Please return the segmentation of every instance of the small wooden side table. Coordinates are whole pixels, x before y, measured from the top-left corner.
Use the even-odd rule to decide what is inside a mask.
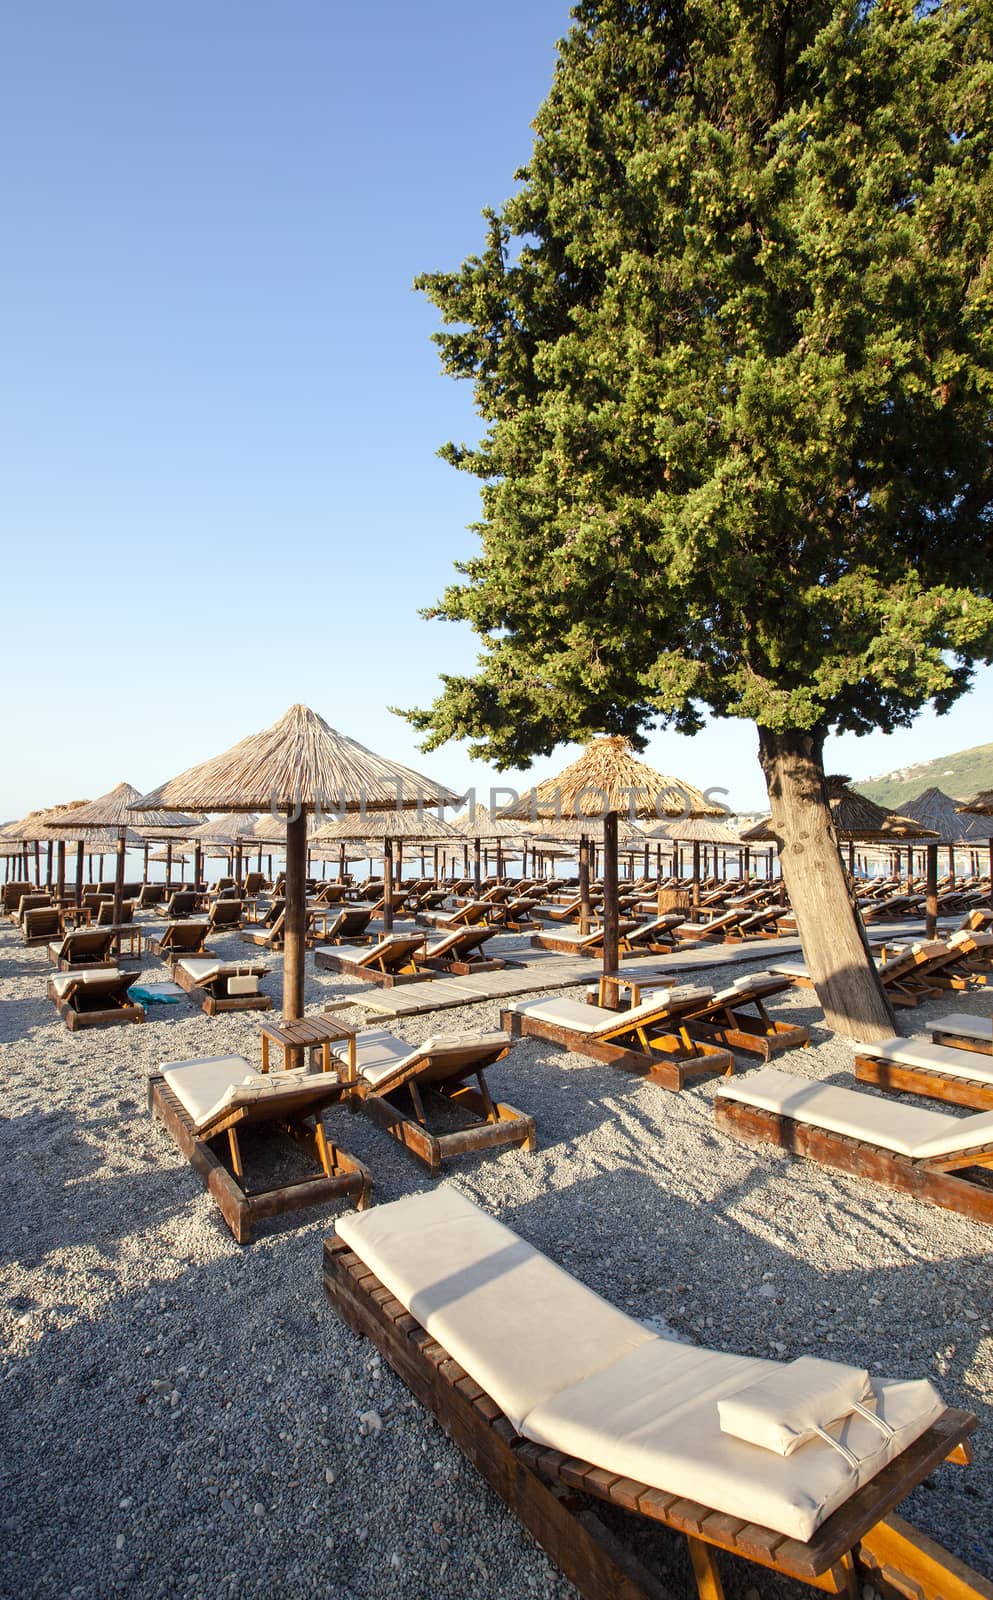
[[[346,1082],[354,1083],[357,1075],[355,1038],[358,1028],[331,1015],[323,1014],[288,1020],[266,1022],[261,1031],[261,1071],[266,1074],[269,1070],[269,1042],[283,1047],[283,1071],[291,1067],[294,1052],[304,1050],[312,1053],[320,1048],[322,1059],[322,1070],[327,1073],[333,1070],[331,1043],[348,1040]]]

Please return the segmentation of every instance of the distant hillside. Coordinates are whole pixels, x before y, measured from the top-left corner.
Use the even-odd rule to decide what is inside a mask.
[[[854,782],[853,787],[878,803],[896,809],[929,787],[935,786],[954,798],[967,799],[980,790],[993,788],[993,743],[988,743],[925,762],[898,769],[868,780]]]

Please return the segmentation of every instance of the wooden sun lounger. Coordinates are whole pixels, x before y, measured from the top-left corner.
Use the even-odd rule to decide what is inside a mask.
[[[232,931],[240,928],[243,914],[243,904],[240,898],[217,898],[210,906],[208,913],[208,934],[216,932]]]
[[[282,950],[285,939],[285,907],[271,923],[254,925],[250,927],[242,927],[240,934],[242,942],[272,951]]]
[[[71,1031],[87,1028],[146,1021],[143,1006],[128,999],[128,988],[136,982],[134,973],[121,972],[115,968],[96,967],[88,970],[64,972],[52,975],[48,981],[48,998],[53,1001],[67,1028]]]
[[[29,908],[24,914],[21,920],[22,941],[25,946],[30,947],[45,945],[62,938],[62,923],[59,909],[48,905]]]
[[[158,913],[165,920],[171,923],[181,918],[195,916],[198,910],[200,897],[196,891],[185,890],[173,892]]]
[[[849,1089],[826,1086],[765,1067],[732,1087],[722,1088],[714,1102],[716,1127],[751,1144],[770,1144],[810,1158],[825,1166],[859,1176],[982,1222],[993,1223],[993,1114],[984,1111],[960,1118],[884,1100]],[[939,1154],[914,1154],[914,1140],[896,1137],[899,1129],[909,1130],[911,1136],[919,1130],[937,1129]],[[917,1142],[927,1147],[926,1137]]]
[[[930,1026],[931,1037],[934,1043],[974,1052],[993,1054],[993,1019],[961,1014],[952,1014],[933,1021]]]
[[[198,1062],[172,1062],[148,1079],[149,1110],[159,1117],[210,1193],[238,1243],[248,1243],[257,1222],[352,1195],[359,1210],[368,1203],[372,1179],[367,1168],[329,1140],[321,1118],[324,1111],[343,1097],[346,1085],[334,1074],[256,1073],[242,1057],[227,1057]],[[247,1188],[239,1134],[246,1126],[277,1123],[311,1158],[319,1174],[269,1188]],[[225,1062],[232,1082],[238,1085],[226,1104],[201,1116],[192,1110],[166,1078],[178,1068],[219,1067],[222,1082]],[[224,1098],[219,1090],[214,1100]]]
[[[117,967],[112,952],[114,929],[81,928],[65,934],[61,939],[52,941],[48,947],[49,960],[60,971],[87,970],[98,967]]]
[[[537,1037],[559,1045],[572,1052],[646,1077],[666,1090],[681,1091],[689,1077],[732,1073],[735,1061],[730,1051],[691,1037],[685,1018],[711,997],[709,991],[694,990],[675,998],[670,992],[655,996],[624,1013],[555,997],[520,1001],[501,1012],[500,1025],[514,1037]]]
[[[430,973],[419,970],[415,960],[417,953],[423,950],[426,937],[424,933],[409,935],[386,935],[377,944],[364,947],[343,945],[315,950],[315,964],[323,969],[358,978],[389,989],[399,984],[424,981],[430,978]]]
[[[513,1043],[506,1033],[433,1037],[414,1047],[381,1029],[370,1029],[356,1034],[357,1099],[363,1112],[427,1167],[432,1177],[437,1177],[445,1160],[517,1144],[533,1152],[536,1140],[534,1119],[510,1105],[492,1100],[484,1075],[487,1068],[506,1057]],[[465,1126],[448,1130],[430,1126],[429,1111],[432,1096],[465,1114]],[[475,1089],[467,1080],[476,1079]]]
[[[921,1037],[895,1038],[870,1045],[856,1045],[855,1070],[857,1079],[887,1091],[913,1094],[979,1110],[993,1110],[993,1063],[990,1059],[989,1028],[987,1023],[986,1052],[946,1045]]]
[[[322,942],[343,944],[363,940],[372,941],[373,937],[368,931],[374,912],[372,907],[346,906],[340,910],[321,936]]]
[[[208,921],[181,921],[168,923],[159,936],[146,939],[146,948],[149,953],[166,961],[184,956],[197,957],[212,955],[205,942],[209,929]]]
[[[439,938],[424,946],[423,953],[416,958],[418,968],[457,976],[468,976],[486,971],[501,971],[508,963],[497,957],[487,957],[479,953],[493,935],[492,926],[484,925],[450,930]]]
[[[765,1001],[792,988],[788,978],[759,974],[744,979],[713,996],[699,1016],[690,1014],[686,1022],[690,1035],[731,1050],[756,1055],[767,1062],[780,1053],[809,1045],[809,1031],[806,1027],[770,1018]]]
[[[324,1246],[324,1288],[334,1308],[356,1333],[366,1336],[585,1600],[669,1600],[688,1593],[678,1548],[684,1538],[698,1600],[724,1600],[718,1556],[732,1556],[755,1567],[830,1593],[852,1597],[887,1579],[915,1600],[992,1600],[993,1586],[954,1556],[891,1513],[943,1461],[969,1463],[976,1418],[968,1412],[946,1407],[925,1431],[829,1516],[805,1541],[607,1470],[525,1438],[496,1402],[372,1270],[344,1238],[333,1235]],[[609,1525],[601,1519],[598,1506],[610,1508]],[[752,1574],[741,1572],[740,1592]]]
[[[270,968],[257,962],[224,962],[212,957],[178,957],[172,964],[172,978],[182,989],[196,999],[207,1017],[223,1012],[272,1009],[272,997],[258,992],[258,980],[268,975]],[[247,986],[239,993],[238,979],[250,979],[254,985],[254,993]]]
[[[602,952],[604,932],[602,924],[583,935],[577,928],[573,930],[549,928],[532,933],[530,942],[532,947],[558,953],[596,955]],[[618,921],[618,949],[622,953],[631,949],[628,936],[638,928],[636,919],[626,918]]]

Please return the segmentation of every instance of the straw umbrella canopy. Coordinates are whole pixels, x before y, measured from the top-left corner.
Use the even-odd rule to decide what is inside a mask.
[[[960,803],[958,808],[960,812],[988,816],[993,816],[993,789],[981,791],[969,801]]]
[[[850,842],[897,844],[930,840],[937,841],[939,836],[935,831],[910,816],[886,809],[850,787],[847,777],[829,776],[826,780],[829,802],[838,839]],[[771,818],[766,817],[743,832],[740,838],[749,842],[772,842]]]
[[[483,840],[496,842],[498,862],[498,872],[502,871],[503,844],[510,842],[517,846],[524,847],[529,837],[528,829],[520,822],[509,816],[492,814],[485,806],[476,805],[453,819],[453,828],[466,840],[471,840],[473,844],[473,873],[476,892],[480,889],[481,875],[481,844]]]
[[[715,859],[717,846],[738,850],[742,849],[742,835],[716,816],[693,816],[681,820],[661,823],[647,832],[648,839],[672,841],[673,845],[688,844],[692,845],[693,885],[694,900],[699,901],[700,861],[701,846],[715,846]]]
[[[948,865],[953,883],[955,874],[955,846],[959,843],[973,844],[993,840],[993,826],[978,816],[962,816],[958,802],[933,785],[904,806],[904,814],[917,820],[936,832],[941,842],[948,846]],[[991,844],[991,861],[993,861],[993,844]]]
[[[12,854],[22,860],[25,879],[28,875],[28,844],[35,845],[36,871],[40,878],[39,844],[57,845],[57,880],[59,897],[64,893],[66,835],[52,828],[52,820],[73,814],[87,805],[87,801],[75,800],[58,806],[33,810],[23,818],[8,824],[0,830],[0,839],[7,841],[12,848]],[[115,841],[113,835],[103,830],[81,829],[78,865],[78,894],[81,893],[83,844],[84,839],[103,853],[113,850]]]
[[[340,820],[324,824],[312,837],[316,845],[337,842],[342,844],[360,839],[367,842],[374,840],[382,846],[384,865],[384,896],[383,919],[385,931],[390,931],[393,923],[394,847],[398,852],[397,875],[402,863],[402,850],[405,841],[419,844],[462,839],[459,830],[439,816],[425,815],[423,811],[383,811],[361,815],[345,816]]]
[[[978,818],[993,817],[993,789],[978,792],[970,801],[960,804],[959,811],[969,815],[971,825],[975,825]],[[991,828],[989,839],[989,867],[991,882],[991,890],[993,890],[993,828]]]
[[[122,911],[125,853],[128,844],[135,841],[137,828],[142,828],[145,837],[159,836],[160,830],[167,835],[171,829],[188,825],[190,818],[183,816],[178,818],[161,809],[139,805],[140,793],[132,785],[122,782],[106,794],[75,811],[69,819],[62,816],[52,817],[50,824],[53,828],[71,829],[79,825],[110,829],[115,834],[117,855],[113,912],[115,925],[120,923]],[[139,835],[138,842],[143,845],[145,839]]]
[[[604,856],[604,922],[603,963],[605,978],[616,971],[619,958],[619,924],[617,894],[617,846],[619,814],[630,819],[702,816],[725,816],[725,811],[692,786],[657,771],[635,757],[629,741],[621,736],[608,736],[591,740],[580,757],[561,772],[527,792],[505,813],[518,819],[551,820],[573,819],[589,823],[590,833],[602,827]],[[589,926],[589,834],[580,838],[580,863],[581,927]]]
[[[332,727],[308,707],[297,704],[269,728],[245,738],[215,758],[189,769],[145,796],[139,804],[170,810],[189,807],[209,811],[257,811],[286,816],[286,891],[283,996],[283,1015],[290,1020],[303,1015],[306,901],[307,814],[326,814],[331,808],[363,814],[455,803],[457,797],[448,789],[402,765],[388,761]]]

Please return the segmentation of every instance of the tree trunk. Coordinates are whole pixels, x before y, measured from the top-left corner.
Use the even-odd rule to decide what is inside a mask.
[[[792,731],[780,734],[759,726],[759,755],[769,793],[772,831],[778,845],[781,873],[794,911],[809,973],[830,1028],[867,1043],[891,1036],[899,1031],[870,953],[866,934],[842,863],[825,787],[822,736]]]
[[[584,835],[579,840],[579,885],[580,907],[580,933],[585,936],[590,930],[590,846],[588,837]]]

